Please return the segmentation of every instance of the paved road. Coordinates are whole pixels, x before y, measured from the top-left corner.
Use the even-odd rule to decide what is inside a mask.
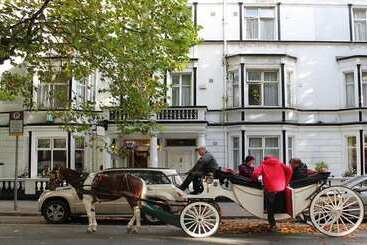
[[[100,225],[97,233],[89,234],[85,232],[87,226],[74,224],[66,225],[60,225],[30,224],[26,225],[20,224],[10,224],[0,226],[0,245],[41,245],[45,244],[58,245],[119,245],[126,244],[137,245],[174,244],[213,244],[231,244],[235,245],[242,244],[307,244],[307,245],[326,244],[334,245],[341,244],[366,244],[367,240],[367,232],[360,232],[348,238],[329,238],[325,236],[317,234],[307,235],[284,235],[263,233],[254,235],[250,234],[232,235],[227,235],[219,234],[213,237],[204,239],[193,239],[188,237],[180,230],[174,227],[168,226],[145,226],[139,234],[126,234],[126,226],[122,225]]]

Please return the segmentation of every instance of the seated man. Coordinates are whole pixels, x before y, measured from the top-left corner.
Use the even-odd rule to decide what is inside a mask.
[[[217,169],[218,171],[218,165],[214,157],[207,151],[205,146],[202,145],[197,148],[200,157],[194,167],[189,171],[188,175],[184,181],[179,188],[182,190],[186,190],[192,181],[193,182],[194,192],[190,194],[197,194],[201,193],[203,189],[202,187],[201,178],[206,175],[210,174],[214,174]]]
[[[292,169],[293,173],[291,181],[294,181],[305,178],[308,176],[308,172],[307,165],[303,163],[302,162],[299,158],[292,158],[290,161],[290,165]]]

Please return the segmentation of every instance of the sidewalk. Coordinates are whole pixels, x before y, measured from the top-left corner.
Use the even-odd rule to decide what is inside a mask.
[[[14,203],[13,201],[5,200],[0,200],[0,216],[39,216],[41,215],[39,211],[38,210],[38,202],[36,201],[26,201],[22,200],[17,202],[17,209],[15,212],[14,207]]]
[[[26,201],[22,200],[17,202],[18,206],[17,211],[14,211],[13,201],[4,200],[0,200],[0,216],[41,216],[40,212],[38,210],[38,201]],[[252,216],[247,212],[245,211],[236,204],[231,202],[227,202],[225,203],[219,203],[222,213],[222,218],[240,218]]]

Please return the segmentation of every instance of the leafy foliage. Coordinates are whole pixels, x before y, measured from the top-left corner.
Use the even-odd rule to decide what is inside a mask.
[[[147,132],[154,125],[150,116],[164,107],[163,99],[166,91],[161,82],[166,71],[180,69],[188,63],[189,48],[197,43],[197,31],[191,20],[191,11],[187,6],[187,0],[54,0],[0,0],[0,63],[10,60],[15,67],[25,67],[25,72],[15,75],[7,74],[2,76],[0,87],[0,99],[11,99],[17,96],[31,98],[32,75],[37,74],[37,79],[42,83],[57,83],[58,77],[72,77],[78,80],[87,77],[96,71],[102,76],[102,85],[99,91],[103,103],[97,105],[92,101],[86,101],[77,106],[73,103],[66,103],[64,109],[53,114],[64,121],[66,130],[87,130],[89,126],[102,119],[96,109],[109,105],[112,112],[125,116],[116,118],[117,124],[122,133],[138,132]],[[31,100],[24,100],[26,108],[33,106]],[[69,99],[70,94],[63,95]]]

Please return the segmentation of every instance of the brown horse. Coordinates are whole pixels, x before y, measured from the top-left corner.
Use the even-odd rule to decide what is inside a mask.
[[[83,202],[88,216],[89,221],[88,232],[95,232],[97,229],[97,224],[95,216],[95,202],[111,201],[116,200],[122,197],[125,197],[133,211],[133,216],[128,225],[128,232],[137,232],[141,225],[141,219],[140,210],[141,204],[140,200],[144,198],[146,187],[144,181],[137,177],[128,174],[114,173],[107,174],[103,173],[92,173],[88,175],[82,174],[72,169],[62,168],[55,169],[51,172],[49,188],[54,189],[62,184],[64,181],[74,187],[79,197]],[[133,225],[136,220],[136,226]]]

